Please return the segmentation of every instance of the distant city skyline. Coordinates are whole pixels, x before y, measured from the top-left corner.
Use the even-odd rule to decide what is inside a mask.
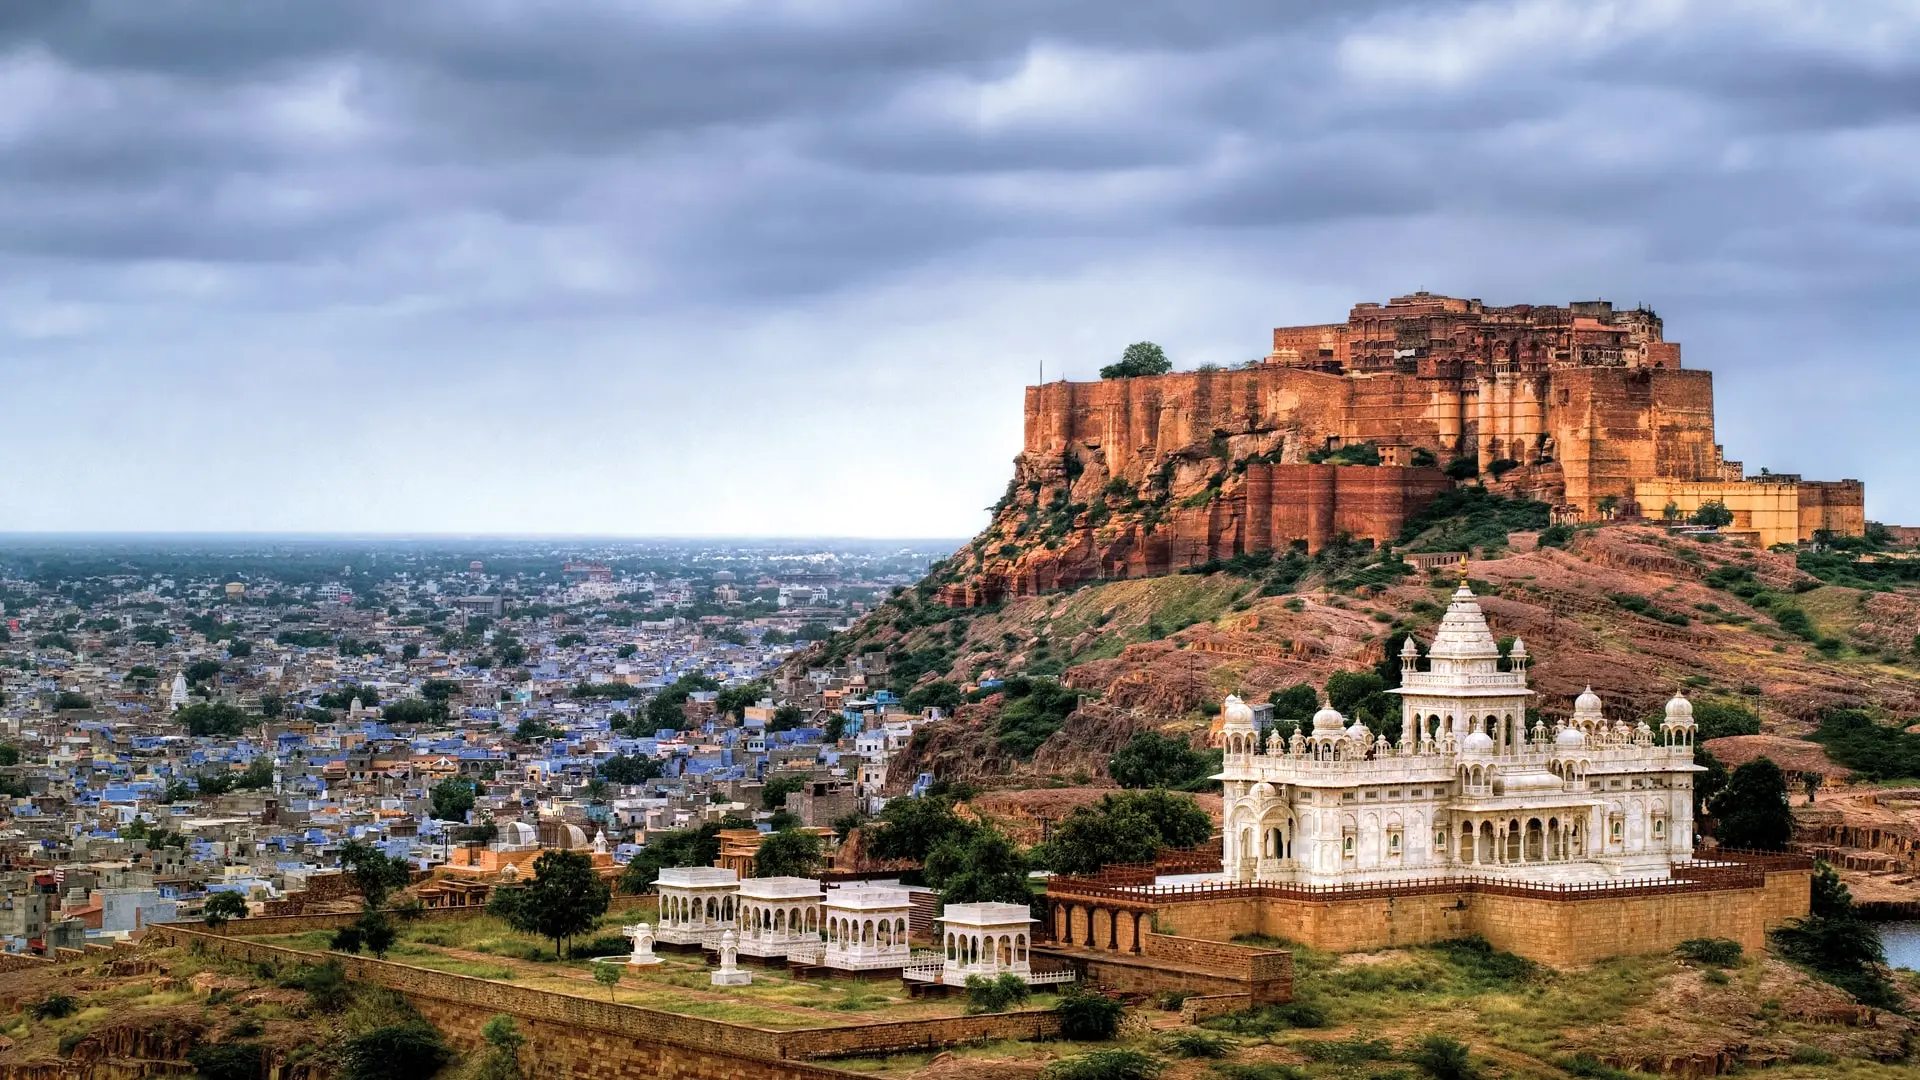
[[[1689,366],[1714,370],[1720,442],[1750,469],[1865,480],[1871,518],[1920,525],[1920,480],[1905,469],[1920,265],[1912,171],[1920,152],[1920,9],[1880,0],[1842,6],[1640,0],[1589,6],[1552,1],[1097,6],[1084,0],[890,5],[490,4],[222,3],[26,4],[0,9],[0,368],[10,406],[0,436],[0,532],[608,537],[967,537],[984,525],[1021,446],[1022,388],[1036,377],[1089,379],[1133,340],[1159,341],[1181,369],[1263,355],[1274,326],[1343,320],[1350,305],[1423,289],[1510,305],[1600,298],[1655,307]]]

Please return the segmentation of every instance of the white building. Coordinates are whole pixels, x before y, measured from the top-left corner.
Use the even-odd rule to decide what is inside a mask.
[[[733,869],[711,867],[662,868],[656,883],[659,900],[659,920],[655,937],[658,942],[679,945],[698,945],[717,940],[721,933],[736,927],[737,893],[741,882]]]
[[[830,891],[823,907],[825,946],[822,963],[829,968],[854,971],[882,971],[906,967],[911,951],[909,940],[910,895],[907,889],[883,886],[849,886]]]
[[[1397,746],[1327,707],[1313,717],[1311,731],[1263,742],[1249,706],[1230,696],[1224,708],[1225,873],[1231,880],[1323,885],[1455,876],[1503,877],[1545,883],[1669,877],[1672,861],[1692,856],[1693,707],[1681,696],[1671,700],[1658,735],[1644,723],[1609,722],[1591,689],[1579,696],[1572,722],[1527,727],[1526,645],[1514,642],[1509,671],[1500,670],[1501,655],[1473,593],[1462,583],[1436,633],[1426,672],[1418,670],[1417,650],[1410,639],[1403,650],[1401,738]]]
[[[820,940],[822,889],[820,881],[800,877],[781,876],[747,879],[738,883],[736,912],[740,934],[738,945],[740,953],[764,959],[786,956],[797,949],[815,947]]]

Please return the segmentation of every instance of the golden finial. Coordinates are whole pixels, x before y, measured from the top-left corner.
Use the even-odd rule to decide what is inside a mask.
[[[1464,552],[1461,556],[1459,564],[1459,586],[1464,589],[1468,586],[1468,556]]]

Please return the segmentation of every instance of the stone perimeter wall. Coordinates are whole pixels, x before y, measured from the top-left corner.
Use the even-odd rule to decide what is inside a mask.
[[[1244,897],[1171,903],[1159,908],[1158,921],[1163,932],[1224,942],[1243,934],[1264,934],[1331,951],[1361,951],[1422,944],[1478,935],[1497,948],[1555,967],[1575,967],[1610,957],[1665,951],[1690,938],[1717,937],[1738,941],[1748,950],[1764,949],[1766,931],[1807,913],[1810,897],[1810,870],[1768,871],[1764,888],[1702,890],[1654,895],[1567,900],[1460,891],[1349,900],[1304,900]]]
[[[778,1031],[556,993],[362,957],[329,955],[340,960],[351,978],[400,992],[458,1047],[477,1050],[483,1043],[479,1029],[493,1016],[508,1013],[527,1024],[529,1040],[523,1057],[532,1080],[638,1080],[655,1077],[684,1080],[736,1077],[775,1080],[826,1080],[855,1074],[805,1063],[810,1059],[934,1049],[993,1039],[1033,1040],[1058,1036],[1058,1018],[1050,1011],[848,1025],[840,1027]],[[204,948],[247,962],[301,964],[323,959],[312,953],[248,940],[249,934],[276,934],[323,927],[290,927],[295,920],[319,922],[336,916],[292,916],[235,921],[217,933],[192,925],[162,924],[148,932],[163,941]]]

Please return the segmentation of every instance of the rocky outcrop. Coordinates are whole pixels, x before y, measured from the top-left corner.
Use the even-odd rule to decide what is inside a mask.
[[[1405,415],[1379,466],[1310,461],[1323,452],[1375,441],[1353,434],[1358,381],[1311,371],[1265,367],[1235,371],[1197,372],[1081,384],[1064,382],[1028,388],[1025,442],[1012,480],[989,528],[955,559],[940,597],[952,606],[976,606],[1090,581],[1153,576],[1239,555],[1285,549],[1297,543],[1315,552],[1341,535],[1384,542],[1397,534],[1406,520],[1451,483],[1434,465],[1458,442],[1457,426],[1431,419],[1447,412],[1445,389],[1411,380],[1386,403],[1358,406]]]

